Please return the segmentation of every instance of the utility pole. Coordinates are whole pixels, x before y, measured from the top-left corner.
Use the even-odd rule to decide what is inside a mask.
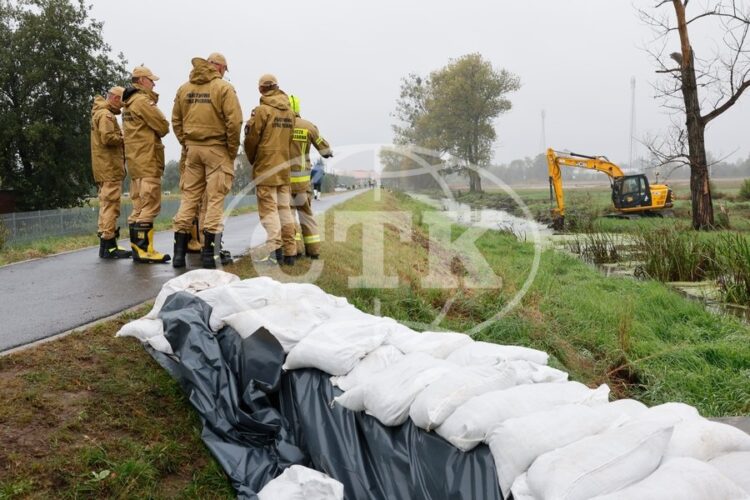
[[[629,150],[629,168],[633,168],[635,144],[634,145],[635,139],[636,117],[635,94],[636,81],[635,77],[631,77],[630,83],[631,89],[631,108],[630,127]]]

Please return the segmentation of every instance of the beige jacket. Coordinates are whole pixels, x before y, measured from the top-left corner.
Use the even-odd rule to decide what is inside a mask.
[[[226,148],[231,159],[236,157],[240,142],[240,132],[242,124],[242,111],[234,87],[223,79],[218,71],[203,58],[192,59],[193,69],[190,74],[190,80],[178,89],[175,99],[172,114],[172,126],[178,140],[183,146],[198,145],[218,145]]]
[[[134,179],[146,177],[162,177],[164,167],[164,147],[160,139],[169,133],[169,123],[157,106],[159,95],[137,84],[125,90],[123,97],[123,124],[125,144],[125,154],[129,175]]]
[[[253,165],[253,179],[257,185],[274,186],[290,184],[290,163],[291,153],[290,149],[295,118],[289,104],[288,97],[285,93],[279,90],[272,90],[261,96],[259,105],[252,111],[251,116],[245,127],[244,147],[248,160]]]
[[[123,181],[125,174],[123,139],[123,135],[115,115],[120,113],[119,109],[111,107],[103,96],[97,96],[94,101],[91,119],[91,131],[90,135],[92,168],[94,178],[97,183],[113,181]]]

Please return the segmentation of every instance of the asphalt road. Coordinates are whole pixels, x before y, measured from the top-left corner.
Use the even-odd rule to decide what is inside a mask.
[[[166,281],[187,271],[200,268],[199,255],[188,255],[188,267],[176,270],[169,264],[135,264],[130,260],[103,260],[98,258],[98,247],[94,247],[0,267],[0,352],[46,338],[112,315],[155,297]],[[259,224],[257,212],[229,218],[226,223],[224,233],[224,247],[234,255],[244,254],[252,247],[265,242],[265,232]],[[314,210],[319,213],[362,192],[352,191],[328,196],[314,203]],[[155,246],[158,251],[172,254],[173,232],[165,231],[156,234]],[[120,246],[129,248],[129,240],[120,240]]]

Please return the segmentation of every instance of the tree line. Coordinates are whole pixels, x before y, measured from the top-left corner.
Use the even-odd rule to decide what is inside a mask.
[[[122,54],[114,55],[102,36],[102,23],[92,20],[83,1],[53,0],[21,0],[14,2],[3,0],[0,4],[0,189],[13,191],[16,196],[16,207],[20,210],[45,209],[78,205],[91,193],[93,184],[90,154],[90,118],[92,98],[116,84],[123,85],[127,80],[126,62]]]

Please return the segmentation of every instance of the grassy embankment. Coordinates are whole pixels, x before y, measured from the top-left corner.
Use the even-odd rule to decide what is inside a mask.
[[[0,411],[0,497],[64,497],[91,496],[168,497],[231,496],[232,492],[199,440],[198,421],[178,388],[133,339],[113,339],[113,334],[123,322],[138,315],[133,314],[21,353],[0,358],[0,399],[6,402]],[[545,250],[536,280],[518,308],[477,335],[478,339],[537,347],[554,355],[551,363],[570,372],[572,378],[590,384],[609,383],[618,397],[631,396],[650,404],[679,400],[697,406],[704,415],[750,414],[750,345],[748,328],[733,320],[713,315],[658,283],[606,278],[576,258]],[[423,224],[427,207],[404,197],[384,193],[380,202],[367,193],[341,205],[327,218],[322,275],[314,282],[330,293],[345,296],[359,308],[405,321],[431,323],[449,297],[456,298],[440,327],[463,331],[492,316],[515,294],[527,276],[535,249],[505,233],[486,232],[476,244],[502,282],[501,289],[421,289],[420,280],[429,273],[427,227]],[[332,222],[358,211],[387,211],[384,274],[398,276],[399,286],[387,289],[351,287],[348,278],[362,274],[362,226],[352,226],[345,242],[335,242]],[[435,250],[442,263],[435,272],[445,280],[464,279],[466,270],[446,248]],[[393,211],[405,211],[414,228],[405,242],[399,240],[397,230],[406,226]],[[244,277],[256,276],[256,271],[247,259],[227,269]],[[312,263],[308,260],[293,267],[293,276],[306,272]],[[265,268],[276,279],[295,279],[278,269]],[[465,230],[452,226],[453,238]]]

